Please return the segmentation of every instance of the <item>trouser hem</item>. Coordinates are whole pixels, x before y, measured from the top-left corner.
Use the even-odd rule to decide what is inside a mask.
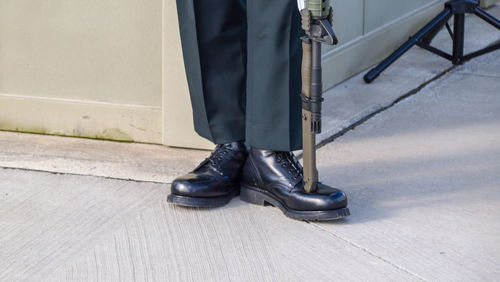
[[[267,125],[258,124],[252,123],[248,124],[247,122],[246,129],[246,140],[247,144],[253,147],[260,149],[270,150],[277,151],[293,151],[302,149],[302,138],[295,138],[295,140],[290,137],[290,128],[271,128]]]
[[[245,117],[235,118],[236,119],[229,120],[223,123],[215,124],[210,124],[211,136],[203,135],[197,130],[196,130],[199,135],[207,139],[216,144],[224,144],[232,142],[241,141],[245,140]]]

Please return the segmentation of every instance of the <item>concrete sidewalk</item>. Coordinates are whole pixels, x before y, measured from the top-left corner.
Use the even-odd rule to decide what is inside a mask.
[[[252,206],[235,199],[226,207],[213,210],[184,209],[169,205],[165,201],[172,178],[191,168],[206,156],[207,152],[146,145],[0,132],[0,281],[163,281],[167,280],[226,281],[403,281],[424,280],[447,281],[500,281],[500,83],[500,51],[476,59],[458,67],[418,48],[414,48],[370,86],[364,84],[359,75],[329,91],[325,97],[326,131],[322,136],[318,162],[322,181],[343,188],[349,196],[352,216],[334,223],[309,223],[290,220],[273,207]],[[473,49],[500,39],[500,33],[492,30],[473,17],[468,17],[468,47]],[[436,45],[449,49],[447,34],[440,33]],[[500,17],[500,5],[489,11]]]

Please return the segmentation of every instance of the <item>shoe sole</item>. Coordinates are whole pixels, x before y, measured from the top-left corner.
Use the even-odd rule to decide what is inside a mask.
[[[249,203],[263,206],[270,205],[277,207],[288,217],[296,220],[311,221],[331,221],[340,219],[346,217],[350,215],[349,208],[343,208],[334,210],[318,211],[305,211],[290,209],[283,203],[278,199],[269,193],[258,188],[245,185],[242,185],[240,195],[241,200]]]
[[[167,202],[180,206],[186,207],[201,208],[216,208],[224,206],[228,204],[234,197],[238,196],[240,192],[239,189],[235,189],[234,191],[229,194],[225,196],[205,198],[184,196],[174,194],[170,194],[167,198]]]

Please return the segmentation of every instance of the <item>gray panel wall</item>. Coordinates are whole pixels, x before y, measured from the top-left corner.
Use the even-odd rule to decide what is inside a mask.
[[[334,8],[334,28],[339,40],[339,45],[331,47],[325,45],[324,53],[343,46],[353,40],[392,22],[393,21],[405,16],[413,11],[437,0],[351,0],[347,1],[343,0],[332,0],[331,3]]]
[[[412,11],[424,6],[434,1],[432,0],[365,0],[365,6],[364,29],[365,33],[372,31],[394,20],[399,18]]]

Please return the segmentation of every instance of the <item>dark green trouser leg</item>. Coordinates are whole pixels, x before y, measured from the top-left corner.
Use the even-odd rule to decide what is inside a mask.
[[[300,88],[300,71],[301,55],[299,38],[301,34],[300,19],[295,0],[248,0],[246,8],[244,0],[177,0],[179,18],[187,76],[190,89],[196,131],[202,136],[216,143],[221,143],[246,139],[248,144],[260,148],[287,151],[301,148]]]
[[[184,56],[194,115],[195,128],[198,134],[218,144],[245,139],[245,100],[246,60],[246,16],[244,4],[239,0],[177,0]]]
[[[248,35],[248,45],[246,135],[247,143],[257,148],[284,151],[300,149],[302,145],[301,125],[301,102],[299,94],[301,90],[301,80],[300,71],[302,54],[300,36],[302,36],[302,30],[300,26],[300,14],[295,0],[248,0],[247,5]]]

